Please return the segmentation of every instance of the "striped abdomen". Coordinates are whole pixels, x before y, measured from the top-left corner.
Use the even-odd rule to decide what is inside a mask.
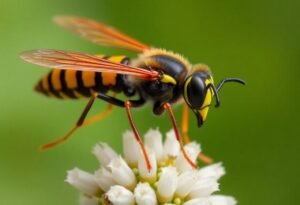
[[[42,78],[35,87],[35,90],[48,96],[64,99],[74,98],[73,99],[86,97],[90,97],[93,92],[100,92],[105,93],[110,90],[116,92],[121,92],[126,88],[124,75],[106,72],[100,73],[101,72],[81,71],[69,70],[53,69],[50,73]],[[96,55],[99,57],[115,62],[125,64],[129,64],[129,59],[124,56],[112,56]]]

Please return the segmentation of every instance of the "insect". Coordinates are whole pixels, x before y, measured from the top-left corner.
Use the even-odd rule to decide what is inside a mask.
[[[51,72],[40,80],[35,87],[36,91],[50,97],[62,99],[69,99],[90,98],[75,126],[63,137],[42,147],[44,149],[52,147],[68,139],[75,130],[82,126],[102,119],[111,113],[113,105],[125,108],[131,126],[143,153],[147,167],[150,171],[151,166],[148,156],[131,114],[131,109],[143,106],[148,101],[153,102],[153,114],[160,115],[166,110],[170,118],[178,141],[185,158],[192,167],[196,166],[183,149],[183,142],[172,109],[172,105],[180,102],[184,104],[182,125],[183,141],[188,143],[188,111],[190,110],[195,114],[199,128],[204,122],[214,97],[216,101],[215,108],[221,104],[218,94],[224,83],[231,82],[245,84],[243,80],[235,78],[227,78],[221,81],[218,86],[215,86],[209,67],[203,64],[192,65],[188,60],[181,55],[164,49],[153,48],[130,37],[113,28],[103,24],[86,18],[71,16],[58,16],[53,19],[58,25],[88,40],[100,45],[116,47],[133,51],[139,54],[136,59],[130,59],[124,56],[114,56],[92,55],[75,52],[47,49],[26,51],[21,54],[21,58],[30,63],[50,68]],[[93,103],[98,98],[108,102],[108,106],[106,110],[93,118],[85,119]],[[117,93],[122,93],[126,96],[125,100],[116,97]],[[109,95],[107,91],[112,91],[116,95]]]

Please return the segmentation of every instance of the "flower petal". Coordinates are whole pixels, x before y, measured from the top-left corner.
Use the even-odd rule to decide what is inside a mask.
[[[199,144],[195,142],[192,142],[184,146],[184,148],[187,154],[191,160],[195,163],[200,152],[200,146]],[[185,158],[182,152],[181,151],[179,155],[176,159],[176,167],[179,173],[186,171],[189,171],[193,169],[193,168],[188,162]]]
[[[98,185],[104,192],[108,191],[110,187],[116,184],[116,183],[113,178],[112,174],[106,169],[102,167],[97,171],[96,171],[94,175],[95,175],[95,179]]]
[[[177,157],[179,154],[180,150],[180,146],[177,140],[176,139],[175,133],[173,129],[166,133],[166,138],[164,146],[164,153],[165,157]]]
[[[91,196],[95,196],[99,195],[101,191],[97,184],[93,175],[85,171],[83,171],[77,168],[73,168],[75,169],[68,171],[66,182],[67,182],[77,189],[83,193],[87,194]]]
[[[130,191],[123,187],[118,185],[115,185],[114,187],[113,185],[105,195],[106,196],[105,198],[110,202],[107,204],[120,205],[134,205],[134,195]]]
[[[166,202],[170,202],[173,198],[177,185],[178,181],[177,176],[177,172],[175,167],[173,167],[169,166],[162,169],[162,172],[159,180],[157,184],[157,193],[159,202],[165,203]]]
[[[140,154],[140,146],[137,141],[132,131],[126,131],[123,135],[123,151],[124,157],[126,161],[130,167],[137,167],[138,159],[138,158]]]
[[[198,179],[195,183],[190,193],[189,194],[190,198],[208,197],[209,196],[214,192],[219,190],[219,182],[218,184],[215,178],[206,178],[204,179]]]
[[[140,153],[138,163],[138,168],[141,179],[141,181],[145,181],[151,183],[155,182],[156,180],[157,168],[157,164],[156,160],[155,155],[152,151],[148,152],[148,156],[150,161],[151,167],[150,173],[149,171],[148,171],[144,156],[142,153]]]
[[[183,204],[184,205],[211,205],[208,199],[206,198],[196,198],[198,199],[193,199],[188,201]]]
[[[196,180],[196,171],[188,171],[181,173],[178,177],[178,183],[176,191],[176,196],[183,198],[189,194],[192,189],[194,184]]]
[[[145,135],[144,137],[145,145],[148,148],[154,151],[156,159],[157,159],[158,163],[162,161],[163,159],[163,151],[162,136],[158,129],[150,129]]]
[[[99,143],[101,144],[98,144],[94,147],[92,152],[96,157],[100,163],[103,167],[107,167],[111,160],[118,156],[117,154],[108,144],[104,143]]]
[[[157,202],[156,195],[154,191],[148,183],[139,183],[135,189],[134,191],[134,195],[136,200],[137,205],[157,205]]]
[[[208,178],[212,177],[217,179],[217,180],[225,174],[225,170],[222,164],[223,163],[217,163],[215,164],[209,165],[205,167],[200,169],[198,172],[198,177],[203,178]]]
[[[122,157],[118,157],[114,159],[113,159],[109,165],[108,166],[111,170],[112,175],[114,179],[117,184],[121,185],[131,190],[133,190],[137,182],[136,183],[136,178],[132,170],[123,159]]]

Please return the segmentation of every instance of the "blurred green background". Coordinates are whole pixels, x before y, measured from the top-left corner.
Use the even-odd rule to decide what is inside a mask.
[[[205,153],[224,163],[228,174],[221,180],[221,193],[235,196],[240,204],[247,205],[260,204],[264,205],[299,204],[299,178],[300,174],[299,155],[300,136],[298,119],[300,59],[300,1],[295,0],[251,1],[178,1],[112,1],[106,0],[74,1],[60,0],[44,1],[30,0],[22,1],[0,0],[0,53],[1,57],[0,94],[0,204],[46,205],[61,204],[77,204],[78,192],[64,182],[66,171],[76,166],[89,171],[95,170],[98,165],[90,150],[97,141],[105,141],[121,151],[121,133],[129,128],[124,110],[117,108],[111,117],[104,121],[79,130],[67,143],[47,152],[38,151],[38,146],[65,134],[75,122],[87,101],[64,101],[49,99],[33,92],[33,86],[42,75],[48,71],[21,61],[17,55],[24,50],[39,48],[56,48],[91,53],[124,54],[134,57],[134,53],[126,53],[121,50],[104,48],[90,43],[55,26],[51,20],[54,15],[69,14],[89,17],[112,25],[150,45],[169,49],[183,54],[193,63],[204,62],[212,68],[216,82],[225,77],[241,77],[249,84],[245,87],[232,84],[226,86],[220,95],[222,106],[218,109],[211,109],[206,123],[202,129],[197,129],[195,119],[192,115],[190,135],[201,143]],[[171,125],[166,115],[160,118],[154,117],[149,106],[133,112],[139,129],[143,134],[151,127],[159,127],[164,132],[169,130]],[[98,100],[92,110],[93,114],[102,111],[107,104]],[[181,108],[176,107],[176,118],[180,120]]]

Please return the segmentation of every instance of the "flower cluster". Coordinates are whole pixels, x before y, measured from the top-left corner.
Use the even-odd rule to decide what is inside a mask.
[[[101,168],[93,174],[76,168],[68,172],[66,181],[81,192],[80,205],[185,205],[236,205],[235,199],[229,196],[213,195],[214,192],[219,190],[218,179],[226,173],[221,163],[214,164],[195,170],[190,165],[185,159],[176,140],[174,131],[172,130],[167,133],[165,143],[162,143],[162,134],[157,130],[150,129],[144,137],[145,144],[152,168],[149,172],[138,143],[135,139],[134,134],[128,131],[123,134],[123,156],[118,155],[111,147],[104,143],[97,144],[93,149],[93,153],[101,164]],[[192,141],[183,148],[195,163],[200,152],[200,145]]]

